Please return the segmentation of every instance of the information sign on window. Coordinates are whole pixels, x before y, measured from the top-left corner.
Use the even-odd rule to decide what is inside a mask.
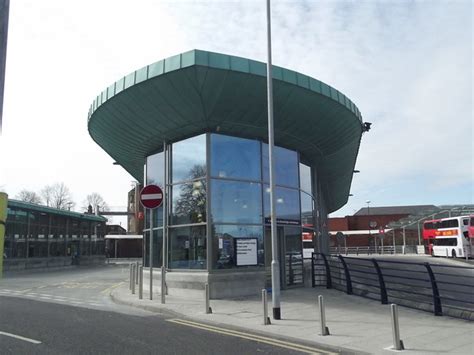
[[[242,266],[257,265],[257,238],[235,238],[235,247],[237,266]]]

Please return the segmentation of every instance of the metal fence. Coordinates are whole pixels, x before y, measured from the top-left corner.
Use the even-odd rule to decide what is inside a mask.
[[[400,245],[395,246],[381,246],[373,247],[375,246],[347,247],[330,247],[330,254],[334,254],[339,255],[339,254],[346,255],[368,255],[377,254],[381,255],[388,254],[417,254],[417,245],[405,245],[407,246]]]
[[[328,255],[317,253],[312,253],[312,287],[324,286],[379,301],[383,304],[394,303],[404,306],[431,312],[438,316],[447,315],[459,318],[474,320],[474,267],[469,267],[446,265],[438,265],[427,263],[406,262],[368,258]]]

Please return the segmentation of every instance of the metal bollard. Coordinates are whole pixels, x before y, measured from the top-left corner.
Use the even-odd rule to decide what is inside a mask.
[[[143,266],[140,266],[139,269],[139,299],[143,299]]]
[[[395,304],[391,304],[391,316],[392,324],[393,344],[393,348],[396,350],[404,350],[404,345],[402,340],[400,340],[399,322],[398,319],[398,306]]]
[[[266,289],[262,289],[262,296],[263,314],[263,323],[264,325],[268,325],[271,324],[270,318],[268,316],[268,308],[267,295],[267,291]]]
[[[136,263],[136,271],[135,269],[136,273],[135,280],[137,285],[138,285],[139,279],[139,267],[140,265],[138,261]]]
[[[150,273],[149,288],[150,292],[149,293],[149,299],[152,300],[153,300],[153,270],[154,269],[150,268]]]
[[[206,314],[210,314],[212,313],[212,309],[210,306],[210,294],[209,285],[207,282],[205,285],[205,312]]]
[[[132,286],[131,290],[132,294],[135,294],[135,275],[136,277],[135,266],[137,265],[133,264],[132,265],[132,275],[131,284]]]
[[[133,265],[134,264],[130,263],[130,270],[129,275],[130,273],[129,278],[130,278],[129,285],[129,290],[133,289],[132,288],[132,273]]]
[[[320,317],[321,333],[320,335],[324,336],[329,335],[330,335],[329,329],[326,325],[325,309],[324,304],[323,296],[321,295],[318,296],[319,306]]]
[[[358,257],[359,253],[359,249],[357,246],[356,250],[356,254]]]
[[[161,269],[161,304],[165,304],[166,292],[166,285],[165,280],[166,270],[164,266],[162,266]]]

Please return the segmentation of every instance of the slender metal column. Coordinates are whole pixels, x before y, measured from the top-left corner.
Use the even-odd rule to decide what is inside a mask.
[[[139,299],[143,299],[143,265],[139,267]]]
[[[271,233],[272,247],[272,261],[271,265],[272,275],[272,292],[273,314],[273,319],[281,319],[280,298],[280,267],[278,257],[278,243],[276,223],[275,198],[275,195],[274,155],[273,157],[274,139],[273,114],[273,100],[272,77],[271,37],[271,21],[270,0],[267,0],[267,84],[268,106],[268,114],[269,166],[270,192]]]
[[[168,181],[167,179],[168,175],[167,162],[168,158],[167,155],[166,142],[163,142],[164,179],[163,188],[163,200],[162,204],[163,210],[163,229],[162,252],[162,256],[161,279],[161,303],[165,305],[166,291],[166,264],[167,232],[167,195],[168,197],[167,190]]]
[[[149,252],[149,278],[150,276],[149,283],[149,299],[152,300],[153,298],[153,209],[149,209],[150,213],[150,231]]]

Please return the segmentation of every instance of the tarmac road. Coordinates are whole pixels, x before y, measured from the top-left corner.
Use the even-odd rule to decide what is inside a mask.
[[[150,312],[132,307],[117,304],[111,301],[110,292],[124,283],[128,276],[128,265],[121,266],[109,266],[10,276],[0,281],[0,354],[187,354],[270,354],[335,353],[308,345],[260,335],[248,330],[240,331],[229,327],[213,326],[189,320],[166,312]]]

